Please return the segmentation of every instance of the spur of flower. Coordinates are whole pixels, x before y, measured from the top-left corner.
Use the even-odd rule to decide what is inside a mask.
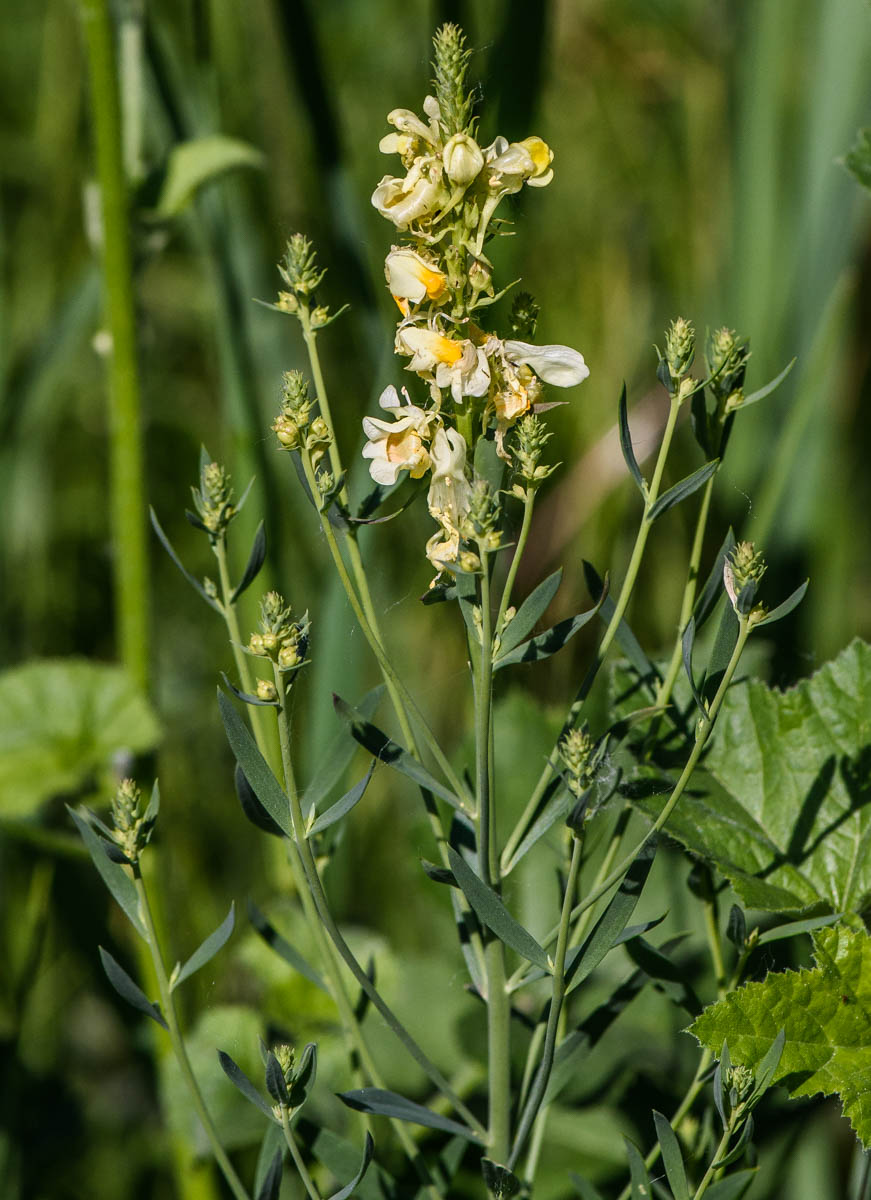
[[[379,399],[380,407],[394,416],[392,422],[369,417],[363,419],[363,430],[368,440],[362,451],[363,457],[370,460],[369,470],[373,481],[383,485],[394,485],[400,471],[407,470],[414,479],[422,477],[429,468],[431,460],[424,442],[428,437],[428,426],[434,420],[435,414],[426,412],[411,403],[406,390],[402,389],[407,403],[401,404],[396,388],[390,384],[382,393]]]

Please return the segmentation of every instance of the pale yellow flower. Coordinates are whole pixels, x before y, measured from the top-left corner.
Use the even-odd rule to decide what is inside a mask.
[[[537,137],[531,137],[519,142],[508,143],[504,137],[497,137],[485,153],[489,188],[501,195],[509,194],[519,191],[525,182],[535,187],[545,187],[554,178],[551,165],[553,153],[544,141]]]
[[[448,140],[442,153],[442,160],[445,172],[452,183],[465,187],[475,179],[484,165],[484,154],[474,139],[467,134],[457,133]]]
[[[424,444],[424,438],[428,437],[428,425],[435,418],[409,402],[402,406],[395,387],[391,385],[381,394],[379,405],[396,416],[392,422],[366,416],[363,421],[363,429],[368,440],[362,451],[363,458],[370,459],[369,472],[375,482],[384,485],[395,484],[400,470],[408,470],[412,478],[420,478],[430,466],[430,456]],[[404,390],[405,400],[410,400]]]
[[[467,448],[465,440],[456,429],[439,427],[434,436],[431,447],[432,478],[428,494],[428,509],[441,528],[427,543],[426,555],[440,570],[445,563],[455,562],[459,553],[460,537],[459,528],[468,510],[472,491],[465,472]]]
[[[391,221],[401,230],[407,229],[412,223],[432,214],[444,205],[446,195],[440,178],[442,170],[441,162],[434,156],[415,159],[405,178],[384,176],[372,194],[371,203],[385,218]]]
[[[454,401],[459,404],[465,396],[482,396],[488,391],[490,383],[490,371],[486,353],[467,339],[452,339],[431,328],[409,324],[400,326],[396,336],[397,352],[413,356],[407,368],[429,380],[436,389],[450,388]]]
[[[437,266],[413,250],[394,247],[387,256],[385,263],[385,273],[391,294],[404,315],[408,315],[410,302],[417,304],[426,299],[439,300],[446,291],[446,276]]]
[[[505,358],[516,364],[524,364],[530,367],[541,380],[552,385],[562,387],[572,387],[584,381],[589,375],[589,370],[582,355],[570,347],[558,344],[537,346],[517,340],[506,340],[504,344]]]

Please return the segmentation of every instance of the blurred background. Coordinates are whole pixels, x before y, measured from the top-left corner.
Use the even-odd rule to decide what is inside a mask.
[[[276,296],[278,260],[290,233],[308,234],[328,272],[319,300],[351,308],[318,341],[355,495],[366,490],[360,421],[387,382],[403,382],[391,345],[396,314],[381,273],[392,230],[368,204],[374,186],[395,164],[377,151],[391,108],[419,109],[428,86],[431,32],[443,19],[466,28],[481,92],[481,141],[539,134],[555,149],[553,184],[509,200],[516,235],[494,246],[497,287],[521,276],[542,307],[536,341],[567,343],[583,351],[592,375],[554,415],[553,456],[564,464],[541,501],[523,586],[566,563],[556,617],[587,607],[580,559],[621,578],[638,514],[614,433],[617,398],[626,379],[638,459],[653,451],[667,401],[655,381],[655,343],[679,313],[703,331],[726,324],[751,339],[750,391],[798,359],[782,388],[739,418],[715,495],[708,561],[729,527],[759,543],[770,562],[766,597],[777,601],[810,575],[808,599],[767,641],[761,669],[779,686],[810,672],[857,635],[871,636],[871,337],[871,200],[839,162],[871,117],[871,10],[865,0],[494,0],[407,4],[394,0],[120,0],[116,7],[126,119],[142,134],[129,168],[134,184],[133,242],[148,500],[192,573],[216,573],[206,539],[184,520],[202,443],[229,467],[239,494],[254,475],[252,497],[232,532],[238,573],[258,518],[265,515],[271,552],[262,579],[313,616],[313,663],[296,699],[303,776],[313,771],[335,733],[330,691],[356,698],[378,680],[291,468],[270,432],[284,370],[306,366],[295,322],[252,302]],[[80,14],[73,0],[31,0],[1,21],[0,242],[0,606],[0,900],[0,1196],[12,1198],[219,1197],[220,1184],[189,1161],[189,1118],[176,1081],[135,1016],[111,996],[95,956],[100,941],[136,962],[122,923],[72,836],[62,799],[101,803],[118,746],[149,753],[164,795],[159,856],[163,916],[182,958],[221,920],[231,898],[281,906],[282,866],[265,839],[241,819],[213,697],[219,671],[232,664],[223,627],[150,538],[150,678],[148,702],[116,674],[77,676],[79,661],[48,668],[36,659],[117,661],[107,494],[109,447],[99,265],[94,253],[93,128]],[[412,1013],[444,972],[457,972],[450,921],[416,862],[432,851],[412,797],[379,776],[329,871],[337,908],[372,944]],[[421,504],[362,539],[397,661],[447,743],[459,752],[467,733],[456,695],[465,675],[462,643],[449,611],[418,604],[432,574],[422,552],[432,524]],[[244,929],[186,997],[206,1074],[219,1044],[253,1070],[264,1015],[306,1041],[331,1028],[312,988],[290,974]],[[579,638],[549,667],[510,682],[499,699],[505,727],[505,780],[537,764],[583,671],[592,644]],[[567,1167],[620,1178],[623,1146],[607,1118],[621,1088],[604,1067],[586,1083],[587,1118],[555,1114],[543,1158],[541,1197],[564,1195]],[[775,1131],[779,1163],[759,1197],[840,1198],[850,1141],[831,1106],[807,1109],[800,1156],[793,1133]],[[671,648],[694,515],[689,504],[656,528],[630,620],[650,652]],[[173,213],[156,208],[173,146],[216,134],[238,140],[237,165],[193,192]],[[622,1043],[654,1089],[693,1059],[690,1045],[673,1048],[680,1014],[652,1004]],[[257,1130],[216,1079],[210,1084],[235,1147],[250,1157]],[[458,1066],[465,1056],[459,979],[435,1026]],[[341,1055],[326,1056],[324,1120],[342,1122],[328,1095],[344,1086]],[[687,427],[669,468],[672,483],[701,463]],[[251,628],[259,586],[246,597],[243,629]],[[532,921],[539,900],[520,891]]]

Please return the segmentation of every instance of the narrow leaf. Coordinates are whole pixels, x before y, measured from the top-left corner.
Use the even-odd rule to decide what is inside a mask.
[[[257,1200],[279,1200],[280,1189],[283,1166],[283,1147],[279,1146],[272,1159],[269,1168],[257,1193]]]
[[[200,946],[191,956],[177,974],[172,985],[173,990],[182,982],[207,963],[220,951],[229,939],[233,931],[235,922],[235,909],[232,902],[227,916],[221,924]]]
[[[561,650],[569,640],[597,614],[600,606],[598,605],[592,609],[560,622],[545,632],[523,643],[504,655],[500,655],[494,662],[494,671],[505,666],[521,662],[525,663],[539,661],[549,657]]]
[[[158,1005],[149,1001],[144,993],[129,975],[106,950],[99,946],[99,953],[103,967],[109,981],[118,994],[136,1009],[144,1014],[168,1031],[168,1026]]]
[[[356,806],[365,792],[375,768],[374,759],[367,773],[362,779],[339,800],[318,817],[307,833],[309,837],[320,833],[341,819]]]
[[[267,1090],[275,1102],[289,1107],[289,1097],[283,1071],[274,1052],[269,1051],[266,1058],[265,1071],[265,1082]]]
[[[641,1155],[638,1149],[629,1139],[624,1137],[624,1142],[630,1169],[631,1200],[650,1200],[651,1194],[651,1187],[648,1173]]]
[[[235,603],[238,599],[251,584],[259,573],[267,554],[267,541],[264,522],[261,520],[257,527],[246,567],[240,580],[230,597],[230,604]]]
[[[210,597],[199,580],[186,569],[179,558],[162,528],[153,507],[149,508],[151,524],[160,543],[180,572],[194,589],[214,610],[223,615],[223,608],[217,599]]]
[[[656,851],[656,839],[651,837],[633,863],[610,902],[581,946],[572,953],[566,964],[565,979],[574,987],[588,977],[614,946],[627,924],[637,904],[653,863]]]
[[[755,1104],[770,1087],[779,1066],[784,1050],[786,1038],[785,1030],[781,1028],[768,1051],[757,1068],[755,1085],[751,1098],[751,1103]]]
[[[334,693],[333,700],[335,709],[349,724],[353,738],[375,757],[411,779],[419,785],[445,800],[455,808],[462,808],[461,803],[454,793],[439,782],[405,750]]]
[[[286,939],[281,936],[259,908],[249,900],[248,907],[249,919],[257,932],[274,951],[304,977],[325,993],[329,994],[327,987],[319,974]]]
[[[334,1193],[330,1200],[349,1200],[366,1173],[374,1155],[374,1142],[371,1134],[367,1131],[365,1137],[364,1151],[361,1164],[357,1173],[351,1181],[338,1192]]]
[[[526,639],[551,602],[561,583],[563,572],[561,567],[535,587],[523,602],[500,638],[500,656],[513,649]]]
[[[682,636],[682,648],[683,664],[690,686],[692,694],[701,712],[705,713],[705,705],[703,699],[696,686],[693,675],[692,656],[696,629],[695,618],[691,616]]]
[[[346,728],[341,724],[325,751],[320,765],[304,790],[303,798],[308,808],[308,816],[315,811],[341,779],[357,752],[357,746],[354,740],[348,738]],[[377,710],[385,690],[385,685],[381,684],[366,693],[356,706],[357,711],[365,720],[371,720]]]
[[[231,748],[248,782],[260,802],[282,831],[290,838],[294,837],[289,808],[289,800],[259,750],[248,728],[226,696],[218,689],[218,703],[226,734]]]
[[[717,470],[720,464],[720,459],[714,459],[680,481],[664,493],[651,508],[647,515],[648,522],[652,523],[671,508],[690,496],[707,482]]]
[[[739,407],[738,411],[758,402],[766,397],[778,388],[791,371],[797,359],[793,358],[781,372],[773,379],[768,384],[746,396]]]
[[[453,848],[449,847],[448,852],[450,863],[459,885],[480,921],[507,945],[530,962],[548,972],[552,969],[549,958],[543,948],[530,933],[515,920],[495,891],[482,881]]]
[[[163,219],[177,216],[190,202],[199,189],[228,171],[242,167],[261,168],[265,165],[265,157],[261,151],[247,142],[220,134],[211,134],[176,143],[171,150],[168,157],[165,176],[155,210],[155,215]]]
[[[677,1138],[667,1118],[655,1109],[653,1115],[658,1139],[662,1154],[663,1163],[674,1200],[689,1200],[689,1189],[681,1151]]]
[[[735,544],[734,532],[730,526],[703,588],[696,601],[693,612],[695,617],[697,630],[701,628],[711,614],[717,602],[723,593],[723,571],[726,558],[734,548]]]
[[[770,612],[761,620],[754,623],[754,627],[758,628],[775,622],[783,618],[793,611],[803,599],[808,587],[809,580],[806,580],[782,603]]]
[[[272,1109],[249,1078],[227,1053],[218,1050],[218,1056],[221,1067],[229,1079],[246,1098],[259,1109],[272,1121],[274,1117]]]
[[[458,887],[452,887],[449,894],[460,947],[472,983],[479,995],[487,996],[486,981],[475,949],[472,944],[472,935],[479,932],[476,917]]]
[[[254,694],[244,692],[235,686],[228,677],[225,672],[221,671],[221,678],[226,687],[241,701],[252,706],[267,706],[276,708],[280,707],[280,702],[278,699],[272,700],[266,700]]]
[[[297,1109],[304,1104],[314,1085],[317,1073],[317,1047],[315,1043],[308,1043],[304,1049],[290,1089],[289,1100],[292,1108]]]
[[[284,831],[273,819],[260,802],[247,780],[238,762],[235,767],[234,777],[237,796],[245,816],[258,828],[274,836],[285,837]]]
[[[746,1193],[757,1174],[757,1170],[753,1168],[737,1172],[712,1185],[705,1193],[706,1200],[740,1200]]]
[[[93,831],[89,823],[74,810],[68,806],[68,810],[75,823],[96,868],[110,892],[140,935],[145,939],[146,933],[144,924],[140,914],[139,899],[134,882],[121,865],[109,859],[107,852],[107,843]]]
[[[760,935],[757,945],[761,945],[799,935],[834,924],[843,918],[845,914],[841,912],[809,919],[786,923],[772,928]]]
[[[366,1112],[391,1117],[463,1137],[470,1141],[481,1142],[476,1133],[459,1123],[442,1116],[391,1091],[378,1088],[370,1087],[339,1094],[339,1098],[349,1107],[357,1111]]]
[[[544,806],[518,846],[511,859],[504,867],[504,874],[510,873],[537,841],[558,821],[566,817],[576,799],[559,780],[553,794]]]
[[[569,1178],[573,1186],[583,1200],[602,1200],[601,1194],[591,1183],[571,1171]]]
[[[259,1194],[271,1169],[276,1153],[280,1151],[282,1159],[287,1150],[282,1129],[273,1119],[267,1126],[261,1141],[254,1173],[253,1188],[259,1200]]]
[[[628,420],[626,384],[624,380],[618,406],[620,443],[625,463],[643,496],[646,495],[646,485],[634,454]]]

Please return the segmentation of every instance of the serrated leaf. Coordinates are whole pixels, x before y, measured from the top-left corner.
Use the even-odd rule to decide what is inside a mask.
[[[262,152],[246,142],[220,134],[213,134],[177,143],[169,153],[165,175],[155,210],[155,216],[165,219],[176,216],[191,202],[197,190],[231,170],[242,168],[262,168],[266,162]]]
[[[181,968],[171,984],[173,990],[182,982],[210,961],[223,947],[229,939],[233,931],[235,923],[235,906],[232,902],[227,916],[218,928],[206,939]]]
[[[218,690],[218,704],[228,741],[235,757],[255,795],[269,815],[287,837],[293,839],[294,833],[290,814],[289,799],[260,752],[248,728],[226,696]]]
[[[651,523],[655,521],[667,511],[687,498],[704,485],[720,466],[720,459],[714,459],[680,481],[660,496],[647,514],[647,521]]]
[[[140,913],[139,899],[134,882],[123,866],[109,858],[107,851],[109,843],[95,833],[88,822],[74,810],[68,807],[68,811],[74,822],[93,862],[109,891],[122,909],[141,937],[146,938],[145,926]]]
[[[302,975],[322,991],[329,995],[329,991],[320,975],[286,939],[281,936],[258,907],[249,900],[248,907],[249,919],[259,935],[277,954]]]
[[[279,1196],[283,1167],[283,1147],[279,1146],[273,1156],[260,1188],[257,1192],[257,1200],[278,1200]]]
[[[339,1094],[339,1098],[349,1107],[358,1111],[391,1117],[419,1125],[440,1130],[477,1143],[481,1141],[473,1131],[458,1123],[409,1100],[395,1092],[378,1088],[369,1087]]]
[[[257,527],[248,560],[241,579],[231,594],[230,603],[235,603],[240,596],[245,592],[257,576],[265,560],[267,552],[267,540],[264,522],[261,520]]]
[[[771,1082],[781,1083],[792,1097],[839,1094],[844,1112],[866,1149],[871,1141],[871,937],[844,925],[817,931],[814,938],[816,966],[810,970],[771,973],[764,981],[746,984],[705,1010],[689,1029],[702,1044],[716,1053],[723,1040],[727,1039],[732,1060],[755,1071],[761,1068],[780,1030],[784,1031],[783,1051]]]
[[[403,748],[365,718],[358,711],[334,694],[333,701],[335,710],[348,722],[353,738],[375,757],[411,779],[420,786],[445,800],[455,808],[462,808],[461,802],[454,793],[437,780]]]
[[[661,1113],[654,1109],[653,1114],[657,1137],[661,1150],[663,1163],[674,1200],[689,1200],[689,1189],[681,1151],[677,1138],[667,1118]]]
[[[737,1172],[710,1186],[705,1193],[705,1200],[740,1200],[746,1193],[757,1174],[757,1170],[753,1168]]]
[[[785,617],[795,609],[802,601],[809,585],[809,580],[805,580],[789,597],[774,609],[769,612],[763,619],[754,623],[754,627],[758,628],[775,622]]]
[[[266,1101],[253,1083],[229,1055],[218,1049],[218,1058],[223,1071],[240,1092],[253,1104],[263,1112],[272,1122],[275,1118],[271,1107]]]
[[[340,820],[357,805],[362,798],[371,779],[375,766],[374,759],[368,771],[364,777],[339,800],[316,819],[308,832],[308,836],[313,836],[322,832]]]
[[[628,421],[627,398],[627,388],[624,380],[622,387],[618,408],[618,422],[621,450],[627,467],[631,475],[642,494],[646,495],[646,486],[636,459],[631,439],[631,434]]]
[[[491,930],[504,943],[530,962],[546,971],[550,971],[550,960],[544,949],[528,931],[516,921],[495,891],[483,882],[453,847],[449,847],[448,852],[450,864],[457,882],[479,920]]]
[[[168,1026],[158,1005],[149,1001],[146,995],[129,975],[106,950],[99,946],[99,953],[104,970],[109,981],[117,993],[133,1007],[157,1023],[168,1032]]]
[[[365,1175],[374,1154],[374,1142],[371,1135],[367,1130],[365,1137],[364,1151],[361,1164],[354,1178],[344,1187],[333,1195],[329,1200],[349,1200]]]
[[[500,656],[504,655],[524,641],[531,632],[553,599],[561,583],[563,572],[561,567],[536,586],[523,602],[500,638]]]
[[[154,509],[150,507],[149,509],[151,524],[163,548],[179,571],[193,588],[210,607],[223,616],[223,608],[218,600],[208,595],[202,583],[185,567],[177,554],[160,524]],[[208,533],[207,529],[195,517],[191,522]],[[190,521],[194,514],[187,513],[185,513]]]
[[[862,912],[871,894],[871,763],[868,716],[871,706],[871,647],[857,640],[817,673],[784,693],[755,680],[734,686],[726,696],[704,765],[709,778],[699,774],[692,790],[681,798],[666,826],[667,833],[712,862],[733,884],[746,906],[775,912],[806,911]],[[658,813],[662,801],[640,798],[635,803],[650,814]]]

